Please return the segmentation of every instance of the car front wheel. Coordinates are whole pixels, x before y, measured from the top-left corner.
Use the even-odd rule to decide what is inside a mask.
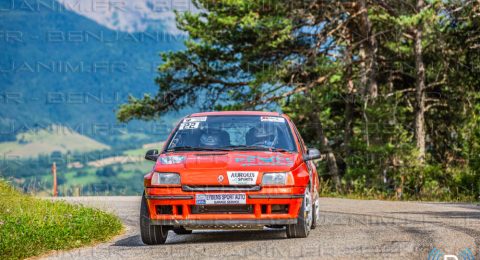
[[[146,199],[143,193],[141,204],[140,213],[140,228],[141,238],[143,243],[149,245],[153,245],[164,244],[166,241],[169,229],[167,226],[151,225],[150,217]]]
[[[312,225],[313,217],[313,206],[311,193],[310,191],[310,187],[307,187],[305,190],[303,202],[298,215],[297,220],[297,224],[287,225],[286,233],[288,238],[303,238],[307,237],[310,231]]]
[[[313,197],[317,198],[313,201],[313,211],[312,224],[311,229],[315,229],[319,224],[320,220],[320,205],[319,194],[317,190],[315,188],[315,193]]]

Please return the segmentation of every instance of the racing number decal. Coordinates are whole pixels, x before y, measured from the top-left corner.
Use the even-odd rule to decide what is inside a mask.
[[[180,125],[179,130],[184,130],[197,129],[199,126],[200,122],[185,122]]]

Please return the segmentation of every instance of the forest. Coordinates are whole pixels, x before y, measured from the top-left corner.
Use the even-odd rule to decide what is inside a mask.
[[[193,107],[199,110],[274,110],[288,114],[296,124],[308,145],[320,149],[324,157],[318,164],[324,195],[354,196],[364,198],[471,201],[479,199],[480,189],[480,2],[464,0],[405,0],[313,1],[195,0],[195,11],[176,14],[177,26],[189,35],[183,50],[172,52],[163,52],[155,81],[158,87],[153,94],[130,98],[116,113],[120,122],[135,119],[150,120],[160,118],[169,112]]]

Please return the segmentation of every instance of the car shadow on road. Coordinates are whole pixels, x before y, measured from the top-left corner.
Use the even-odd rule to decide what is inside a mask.
[[[286,237],[284,229],[274,229],[270,230],[250,231],[209,230],[202,230],[194,231],[193,234],[187,235],[177,235],[170,231],[166,244],[190,244],[203,243],[234,242],[251,241],[272,240],[285,239]],[[135,235],[116,241],[112,246],[129,247],[134,247],[145,246],[141,240],[140,235]]]
[[[141,240],[140,235],[134,235],[123,239],[121,239],[117,241],[113,244],[113,246],[128,247],[133,247],[144,246],[144,245]]]

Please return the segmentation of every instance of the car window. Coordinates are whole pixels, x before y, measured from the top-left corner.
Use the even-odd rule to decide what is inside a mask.
[[[297,135],[297,141],[298,139],[301,148],[301,152],[304,153],[306,153],[306,147],[304,142],[296,126],[292,123],[291,123],[294,129],[295,133],[296,137]]]
[[[167,146],[167,150],[178,149],[193,149],[197,150],[206,149],[252,149],[256,148],[259,150],[266,148],[279,149],[290,151],[296,151],[295,143],[286,119],[282,117],[268,116],[209,116],[207,117],[190,117],[183,119],[175,131]]]

